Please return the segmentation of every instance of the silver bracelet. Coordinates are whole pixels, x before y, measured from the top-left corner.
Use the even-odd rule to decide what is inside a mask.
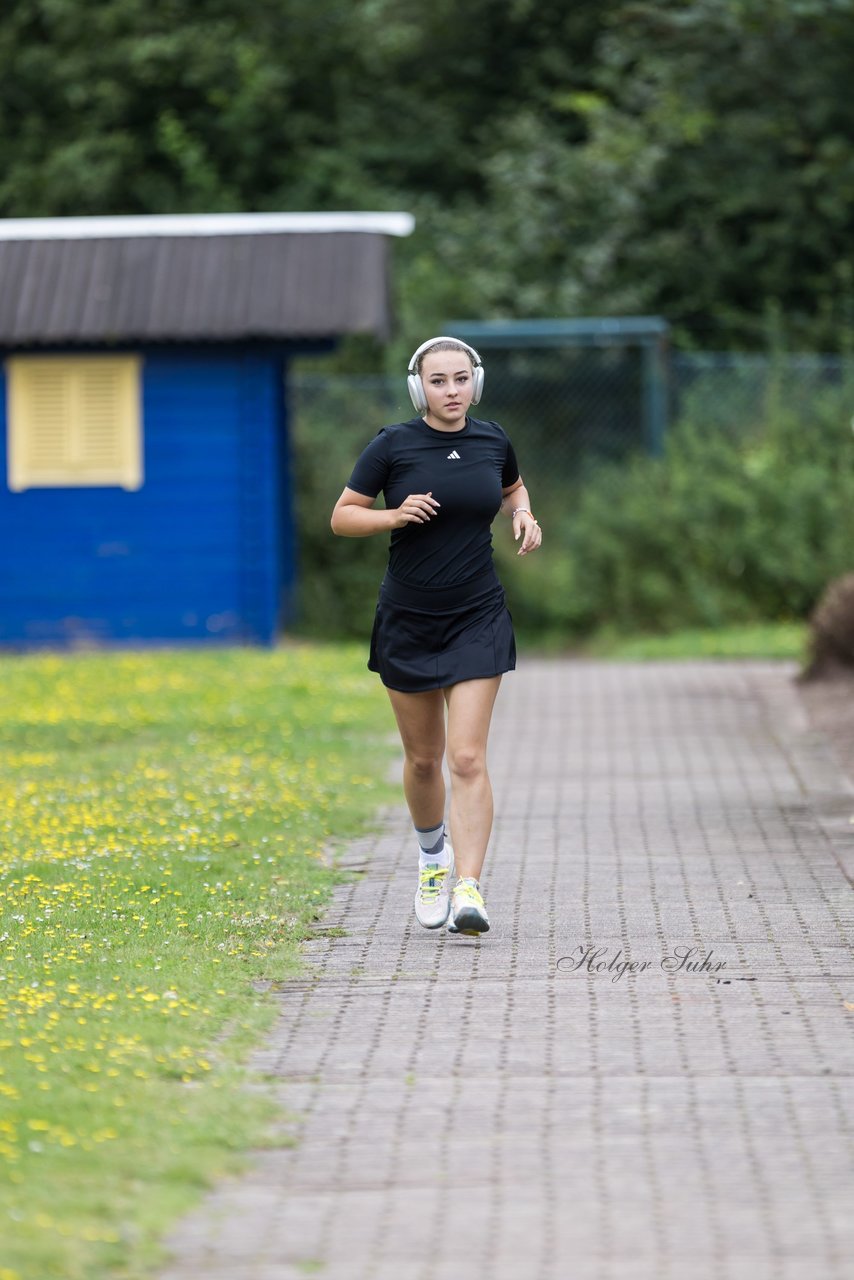
[[[531,514],[534,524],[538,526],[538,521],[533,517],[533,513],[527,508],[522,508],[520,507],[513,510],[511,514],[511,518],[514,518],[517,513],[521,511]]]

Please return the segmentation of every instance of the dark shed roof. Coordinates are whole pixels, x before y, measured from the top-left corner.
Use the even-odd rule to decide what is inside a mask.
[[[323,338],[346,333],[369,332],[386,339],[391,325],[387,236],[410,234],[414,220],[407,214],[260,215],[253,214],[110,218],[0,220],[0,343],[8,346],[139,341]]]

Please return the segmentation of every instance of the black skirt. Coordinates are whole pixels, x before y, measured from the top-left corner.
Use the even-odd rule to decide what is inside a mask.
[[[414,587],[398,582],[387,573],[381,583],[371,638],[368,668],[380,674],[384,686],[398,691],[419,692],[446,687],[461,681],[491,677],[516,668],[516,649],[511,615],[507,607],[504,589],[493,568],[475,579],[449,588]]]

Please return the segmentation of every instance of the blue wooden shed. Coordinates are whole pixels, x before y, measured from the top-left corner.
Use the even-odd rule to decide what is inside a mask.
[[[158,216],[0,221],[0,346],[2,350],[0,530],[0,648],[17,649],[133,643],[274,643],[290,616],[297,572],[287,411],[288,357],[328,349],[345,333],[371,333],[385,340],[390,330],[388,236],[410,234],[414,220],[407,213]]]

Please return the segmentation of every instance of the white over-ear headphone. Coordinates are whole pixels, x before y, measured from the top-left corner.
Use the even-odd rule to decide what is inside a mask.
[[[480,356],[476,350],[461,340],[452,337],[440,336],[431,339],[419,346],[412,356],[408,365],[407,387],[414,407],[420,415],[427,411],[428,404],[421,377],[416,371],[416,363],[420,355],[436,344],[443,342],[456,342],[469,353],[473,363],[473,387],[472,404],[477,404],[481,398],[484,381],[484,371]]]

